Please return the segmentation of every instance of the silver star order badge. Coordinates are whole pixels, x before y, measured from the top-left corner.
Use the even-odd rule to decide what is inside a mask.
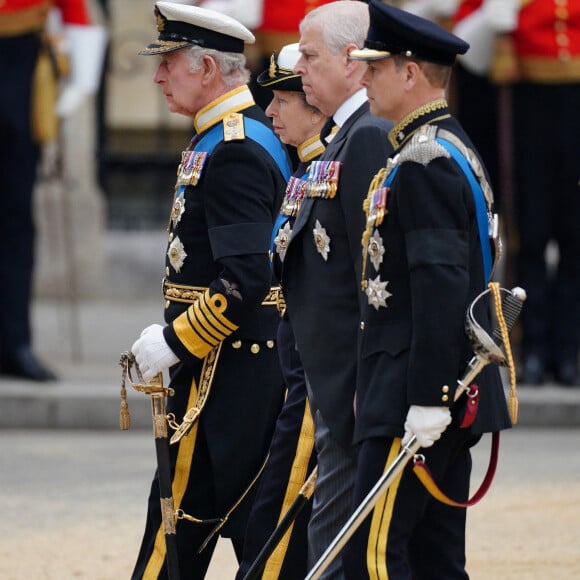
[[[385,252],[385,248],[383,242],[383,240],[378,231],[375,229],[368,246],[368,254],[371,261],[375,269],[375,270],[379,271],[379,267],[383,260],[383,256]]]
[[[313,228],[314,242],[317,250],[321,255],[326,262],[330,249],[330,237],[326,233],[325,229],[320,223],[318,219],[315,224],[315,228]]]
[[[171,213],[171,219],[174,229],[180,220],[185,210],[185,200],[183,196],[179,196],[175,201]]]
[[[377,311],[381,307],[387,307],[386,301],[392,294],[385,289],[388,284],[388,281],[382,282],[379,275],[373,280],[369,279],[366,291],[365,291],[368,298],[368,304],[374,307]]]
[[[178,239],[180,238],[176,236],[173,240],[169,246],[167,253],[171,266],[179,273],[181,268],[183,265],[187,254],[185,251],[183,243]]]
[[[279,254],[281,261],[284,261],[286,251],[292,235],[292,230],[288,221],[287,221],[283,227],[278,230],[278,233],[274,240],[276,251]]]

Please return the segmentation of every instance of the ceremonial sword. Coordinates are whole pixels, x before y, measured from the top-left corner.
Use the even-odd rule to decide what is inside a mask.
[[[167,575],[169,580],[180,580],[176,528],[176,518],[172,488],[171,465],[169,453],[168,425],[166,411],[166,397],[173,395],[173,389],[163,387],[163,375],[159,372],[148,384],[144,380],[132,353],[128,352],[122,352],[120,363],[123,368],[123,374],[121,392],[121,416],[120,423],[121,429],[128,429],[130,425],[130,418],[126,401],[125,378],[128,377],[131,385],[135,390],[149,395],[151,399],[153,427],[157,465],[163,533],[165,538]],[[131,369],[134,364],[140,383],[133,382],[131,375]]]
[[[266,563],[287,531],[298,516],[302,509],[310,499],[313,493],[317,474],[317,466],[312,471],[299,491],[297,496],[284,515],[268,539],[259,553],[243,578],[243,580],[259,580]]]

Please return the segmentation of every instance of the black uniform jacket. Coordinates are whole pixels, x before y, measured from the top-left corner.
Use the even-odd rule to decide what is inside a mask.
[[[390,139],[403,143],[393,154],[393,161],[399,159],[397,172],[386,194],[386,210],[382,223],[368,228],[373,251],[367,253],[363,278],[375,303],[371,304],[370,296],[363,292],[366,303],[360,332],[361,346],[357,392],[356,441],[378,436],[403,436],[404,422],[410,405],[451,406],[457,382],[474,352],[464,330],[465,313],[474,298],[488,286],[484,278],[482,255],[473,193],[467,179],[455,161],[445,155],[443,147],[428,138],[419,143],[411,138],[421,126],[429,123],[450,131],[472,150],[473,146],[456,120],[450,117],[446,108],[424,113],[404,126],[394,128]],[[477,417],[471,428],[474,433],[494,431],[511,426],[497,365],[488,365],[476,380],[481,393]],[[465,404],[463,396],[454,413],[459,415]],[[489,318],[484,308],[485,318],[479,322],[489,329]]]
[[[165,279],[176,293],[182,286],[202,288],[202,296],[193,304],[172,299],[166,301],[164,337],[182,362],[171,369],[171,383],[177,393],[168,399],[168,408],[180,422],[191,401],[191,380],[198,386],[204,357],[221,341],[222,347],[209,397],[199,420],[209,451],[220,517],[242,492],[256,473],[267,452],[276,418],[283,396],[283,385],[275,343],[279,315],[275,306],[261,304],[272,283],[268,251],[274,218],[277,214],[285,190],[286,180],[272,156],[263,146],[243,133],[248,118],[257,120],[271,133],[270,125],[262,110],[254,103],[248,88],[244,86],[231,92],[198,113],[194,122],[199,134],[191,141],[190,150],[216,125],[223,127],[222,139],[208,155],[196,157],[197,175],[181,192],[176,191],[170,224]],[[227,140],[227,132],[233,127],[237,132],[232,140]],[[180,171],[188,158],[185,151]],[[197,472],[192,477],[204,477],[204,472]],[[230,121],[229,113],[234,113],[235,121]]]
[[[314,397],[313,404],[321,413],[334,438],[345,447],[351,446],[354,422],[353,405],[355,388],[358,327],[360,320],[360,283],[361,262],[360,241],[363,225],[361,206],[372,177],[385,162],[392,149],[387,137],[390,124],[369,114],[368,103],[364,103],[346,121],[327,147],[319,160],[332,160],[340,162],[339,182],[335,197],[331,199],[308,197],[304,199],[295,223],[282,270],[282,284],[289,314],[297,345]],[[329,239],[329,249],[326,260],[316,248],[313,231],[319,222]]]

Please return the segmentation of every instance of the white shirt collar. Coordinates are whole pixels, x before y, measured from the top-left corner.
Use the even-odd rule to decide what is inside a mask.
[[[367,101],[366,88],[361,88],[347,99],[346,101],[342,103],[333,116],[333,120],[337,126],[342,127],[348,119],[361,105]]]

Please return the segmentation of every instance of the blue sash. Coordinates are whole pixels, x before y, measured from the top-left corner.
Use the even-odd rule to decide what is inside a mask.
[[[491,251],[489,241],[488,224],[486,204],[483,191],[467,160],[456,147],[449,142],[437,136],[436,141],[442,145],[450,154],[457,163],[467,178],[473,193],[476,208],[476,212],[483,262],[485,281],[485,286],[489,282],[492,266]],[[389,175],[384,184],[385,187],[390,187],[399,168],[398,164]]]
[[[492,267],[492,262],[491,251],[489,241],[489,229],[486,203],[483,191],[469,163],[462,153],[451,143],[437,136],[436,141],[442,145],[450,154],[457,163],[467,178],[471,187],[475,203],[480,242],[482,252],[485,281],[486,286],[490,279]]]

